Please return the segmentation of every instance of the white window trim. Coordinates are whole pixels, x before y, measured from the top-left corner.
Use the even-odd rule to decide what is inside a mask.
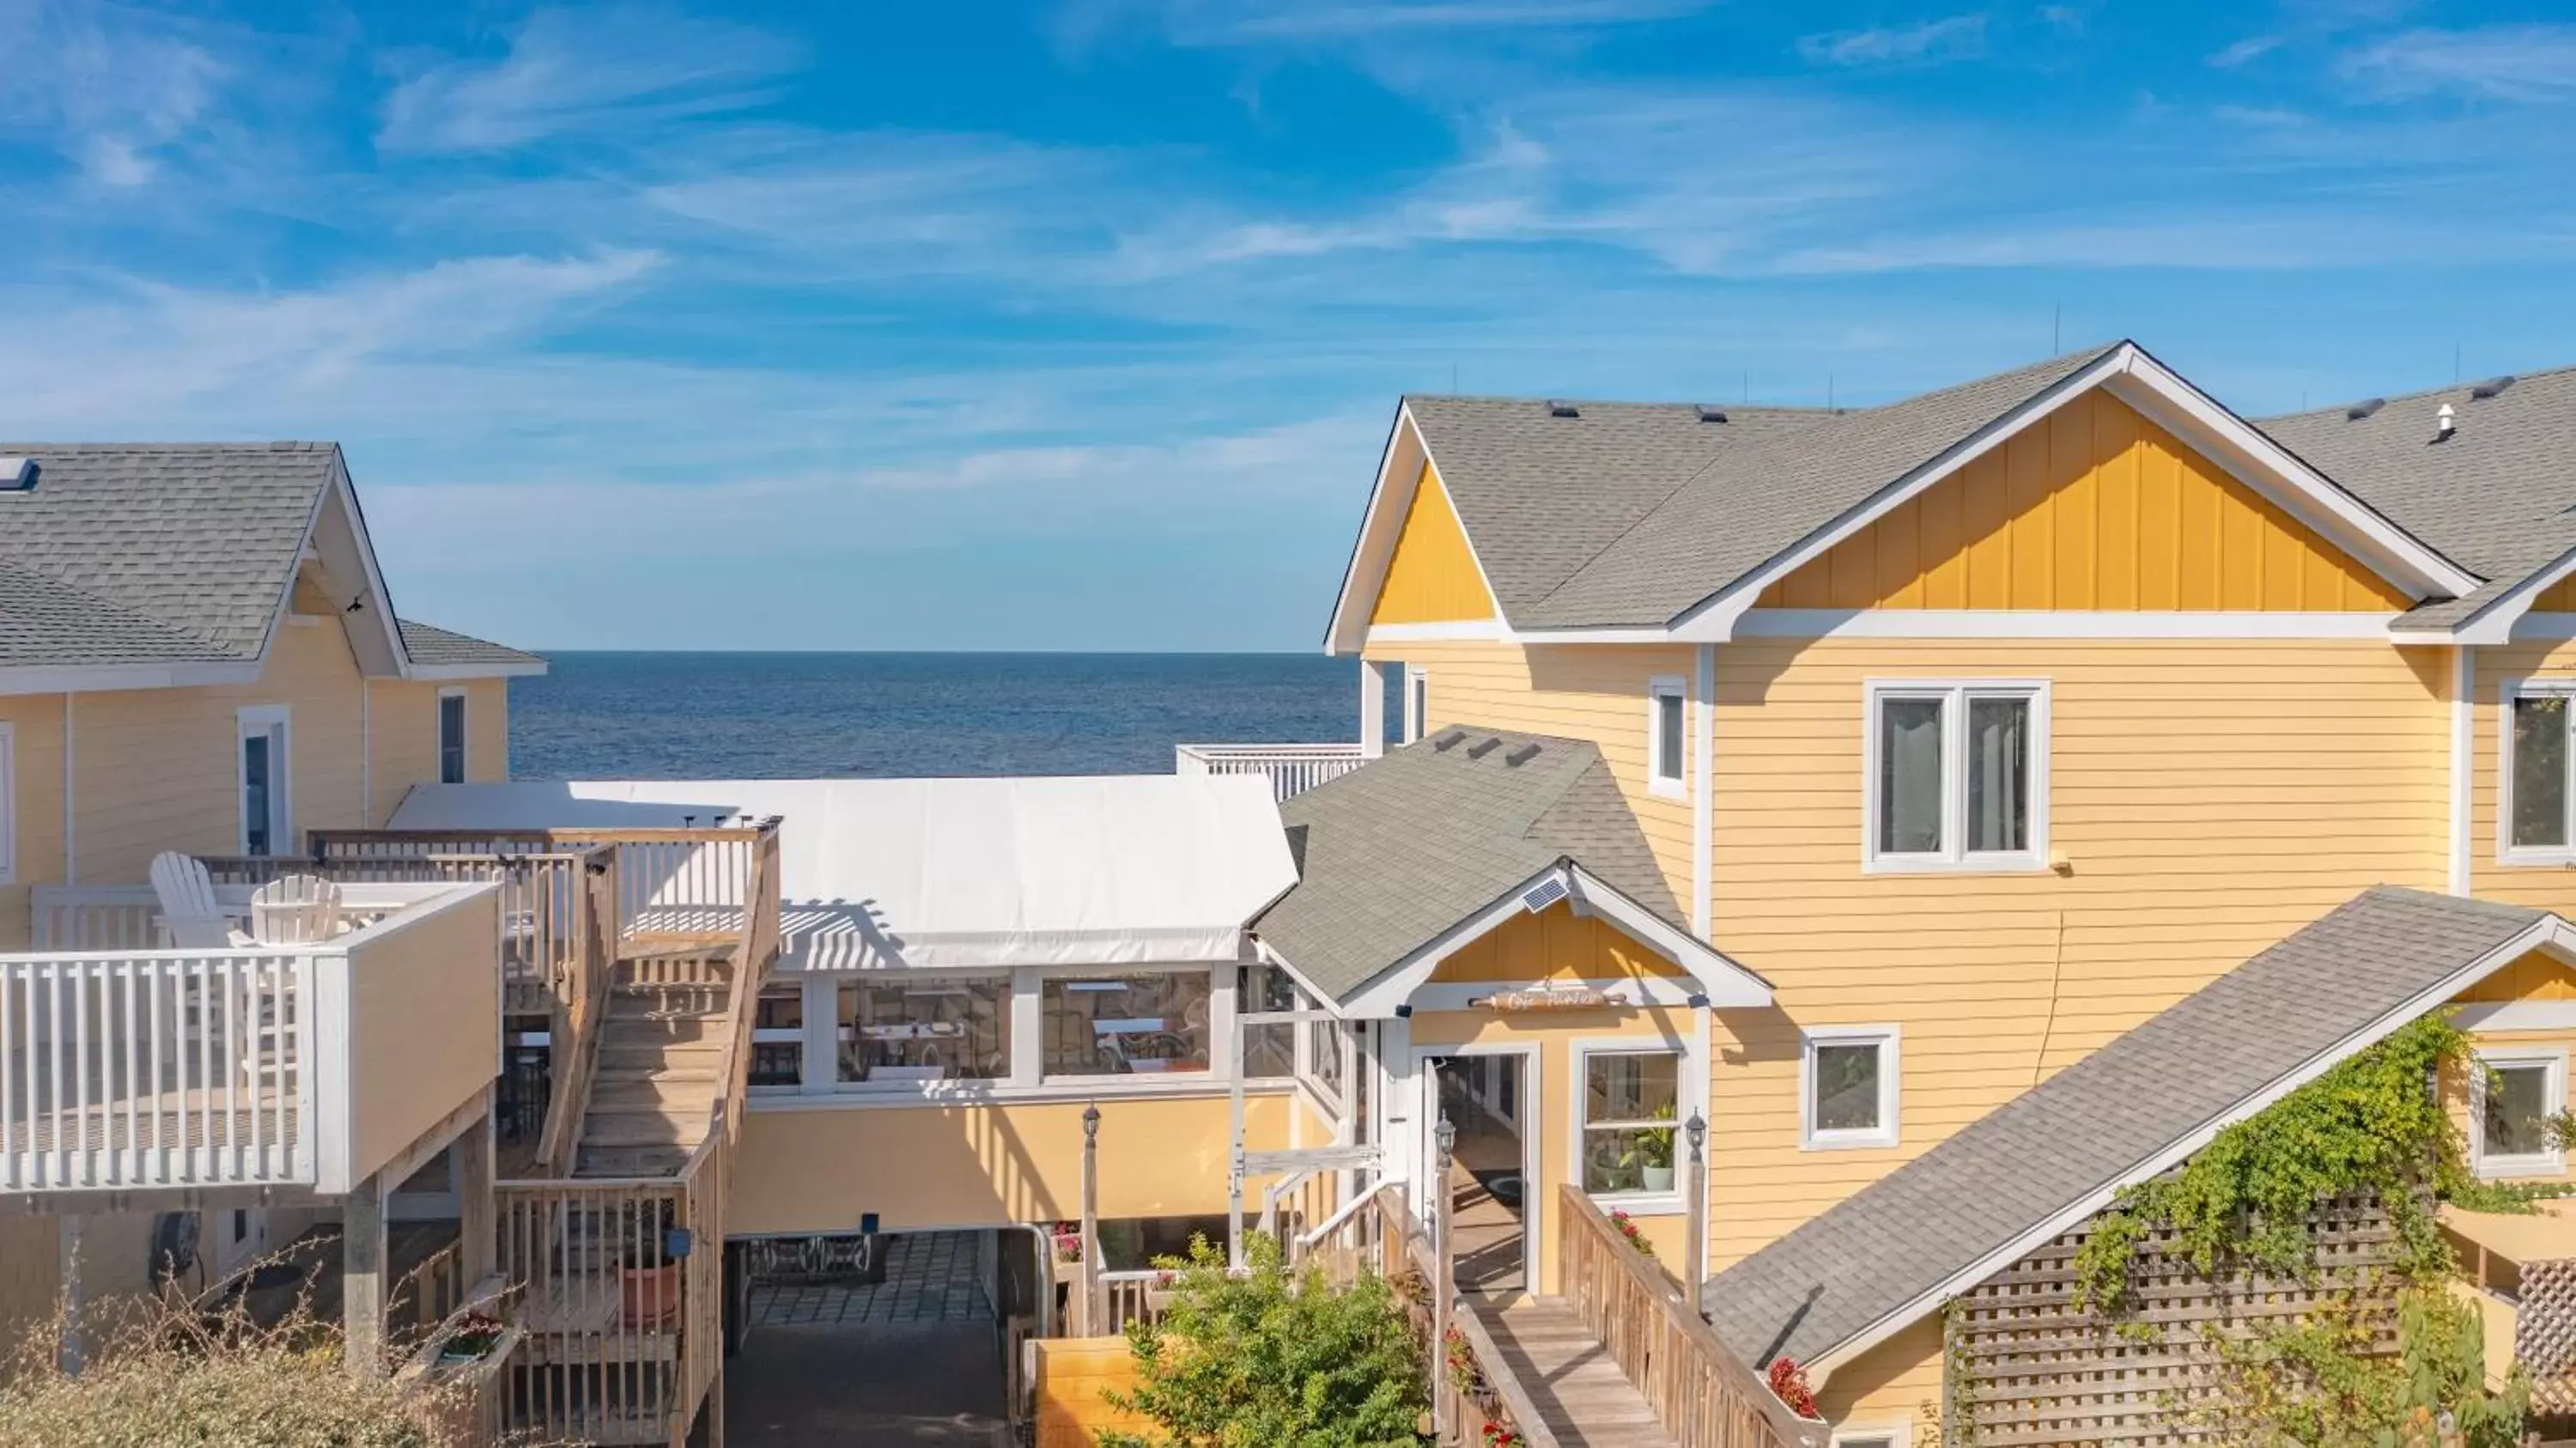
[[[1688,1141],[1684,1126],[1706,1097],[1702,1060],[1690,1043],[1673,1035],[1642,1035],[1579,1037],[1568,1042],[1567,1121],[1569,1151],[1568,1180],[1581,1190],[1585,1157],[1586,1111],[1589,1058],[1595,1055],[1644,1054],[1674,1054],[1678,1056],[1676,1114],[1673,1124],[1675,1185],[1665,1192],[1585,1192],[1586,1197],[1603,1208],[1623,1211],[1634,1217],[1685,1215]]]
[[[437,749],[437,763],[440,781],[444,783],[446,701],[452,698],[461,701],[459,746],[460,770],[460,783],[470,781],[472,761],[470,692],[462,686],[446,686],[439,689],[434,707],[434,731]]]
[[[2534,1154],[2510,1156],[2491,1155],[2486,1151],[2484,1137],[2487,1069],[2541,1067],[2547,1071],[2546,1115],[2567,1110],[2567,1051],[2559,1047],[2495,1047],[2476,1050],[2474,1060],[2480,1069],[2472,1076],[2469,1112],[2469,1133],[2474,1167],[2481,1178],[2521,1178],[2558,1176],[2566,1171],[2566,1155],[2563,1147]]]
[[[1403,742],[1408,744],[1417,742],[1427,735],[1428,689],[1429,671],[1421,666],[1409,663],[1404,666],[1403,699]]]
[[[14,884],[17,878],[16,855],[16,813],[15,724],[0,720],[0,885]]]
[[[238,708],[233,753],[236,777],[234,800],[238,826],[237,837],[241,854],[250,854],[251,823],[245,812],[247,784],[242,745],[250,738],[278,730],[281,743],[276,757],[271,759],[272,854],[296,855],[292,721],[289,705],[260,705]]]
[[[2576,732],[2576,678],[2521,678],[2504,680],[2499,686],[2497,716],[2496,855],[2499,864],[2563,866],[2576,862],[2576,817],[2568,822],[2566,844],[2555,846],[2517,846],[2513,841],[2515,758],[2514,702],[2520,698],[2568,697],[2571,732]],[[2567,792],[2569,814],[2576,816],[2576,778],[2571,778]],[[2571,740],[2570,772],[2576,776],[2576,740]]]
[[[1892,1023],[1811,1028],[1803,1032],[1799,1084],[1800,1143],[1803,1150],[1882,1149],[1897,1146],[1901,1138],[1901,1089],[1902,1069],[1901,1026]],[[1879,1127],[1868,1130],[1819,1130],[1815,1123],[1815,1063],[1818,1046],[1878,1045],[1880,1052]]]
[[[2046,870],[2049,857],[2051,681],[2022,678],[1869,679],[1864,687],[1862,851],[1864,873],[2026,873]],[[1944,847],[1936,853],[1887,855],[1879,850],[1880,710],[1885,699],[1942,698],[1943,704],[1941,827]],[[2016,851],[1972,851],[1964,848],[1967,783],[1967,705],[1971,697],[2026,696],[2031,708],[2028,771],[2029,847]]]
[[[1835,1428],[1830,1435],[1831,1448],[1852,1448],[1856,1445],[1884,1441],[1888,1448],[1910,1448],[1912,1425],[1910,1421],[1870,1424],[1849,1424]]]
[[[1657,797],[1687,798],[1687,784],[1690,773],[1690,711],[1688,681],[1680,675],[1655,675],[1648,680],[1646,774],[1649,791]],[[1665,745],[1661,701],[1668,697],[1680,702],[1680,739],[1675,741],[1682,764],[1681,773],[1672,777],[1659,773]]]

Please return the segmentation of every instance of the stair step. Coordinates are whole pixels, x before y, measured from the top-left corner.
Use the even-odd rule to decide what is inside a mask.
[[[725,1003],[721,994],[706,1000],[695,993],[672,994],[656,991],[620,991],[610,995],[606,1018],[611,1023],[645,1020],[715,1020],[725,1016]]]
[[[586,1150],[592,1147],[633,1147],[671,1145],[693,1148],[711,1129],[708,1109],[663,1111],[623,1110],[592,1111],[583,1125],[581,1145]]]
[[[622,1018],[612,1016],[602,1024],[601,1039],[603,1044],[636,1043],[640,1042],[671,1043],[722,1042],[730,1033],[730,1024],[717,1017]]]
[[[685,1166],[694,1149],[675,1146],[615,1147],[597,1148],[585,1144],[579,1151],[574,1173],[576,1177],[670,1176]]]
[[[668,1112],[692,1107],[702,1115],[721,1092],[712,1077],[647,1077],[639,1079],[602,1076],[594,1081],[590,1101],[590,1110],[660,1110]]]

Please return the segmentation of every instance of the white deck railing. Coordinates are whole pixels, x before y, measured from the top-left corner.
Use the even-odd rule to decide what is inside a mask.
[[[1360,767],[1368,761],[1361,744],[1355,741],[1346,743],[1268,744],[1177,744],[1174,772],[1184,775],[1221,775],[1260,774],[1271,779],[1276,799],[1284,801]]]
[[[486,900],[478,911],[452,908],[492,887],[442,884],[350,887],[354,928],[324,944],[195,950],[155,948],[165,934],[149,889],[36,888],[32,896],[41,951],[0,956],[0,1191],[16,1193],[291,1186],[337,1191],[390,1151],[385,1131],[408,1117],[375,1103],[415,1088],[424,1096],[480,1087],[462,1080],[360,1081],[359,1040],[371,1026],[377,1050],[390,1028],[440,1029],[469,1003],[491,1016],[498,982],[497,913]],[[363,1124],[354,1100],[362,1085],[370,1094]]]

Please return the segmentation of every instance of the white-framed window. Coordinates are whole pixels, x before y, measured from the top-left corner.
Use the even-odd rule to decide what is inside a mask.
[[[2046,864],[2049,689],[2046,681],[1873,680],[1866,688],[1864,866],[1872,871],[2040,869]]]
[[[1404,742],[1409,744],[1421,740],[1427,733],[1428,709],[1428,671],[1419,665],[1406,664],[1404,678]]]
[[[1855,1426],[1835,1430],[1831,1435],[1831,1448],[1908,1448],[1910,1440],[1910,1425],[1865,1427]]]
[[[1578,1044],[1574,1050],[1577,1134],[1582,1189],[1589,1195],[1614,1202],[1635,1197],[1677,1206],[1678,1153],[1684,1150],[1678,1129],[1688,1073],[1686,1053],[1677,1046],[1647,1039],[1636,1044]]]
[[[236,755],[241,854],[259,856],[297,853],[293,830],[290,714],[287,706],[250,706],[238,710]]]
[[[0,720],[0,886],[16,881],[16,841],[15,821],[16,786],[14,745],[15,741],[14,724]]]
[[[2494,1048],[2477,1051],[2471,1092],[2470,1135],[2475,1165],[2482,1177],[2556,1176],[2565,1170],[2565,1146],[2556,1140],[2552,1122],[2567,1108],[2567,1053],[2561,1048]]]
[[[1899,1140],[1900,1029],[1893,1025],[1822,1027],[1804,1032],[1800,1086],[1802,1147],[1813,1149],[1889,1147]]]
[[[2576,678],[2509,682],[2502,694],[2499,785],[2502,802],[2498,812],[2500,858],[2507,862],[2562,864],[2576,859],[2576,784],[2576,748],[2571,748],[2571,730],[2576,724]]]
[[[1686,681],[1676,676],[1657,676],[1648,681],[1648,780],[1652,793],[1676,797],[1684,793],[1687,752]]]
[[[443,784],[460,784],[467,780],[467,763],[468,711],[466,690],[460,687],[441,688],[436,700],[437,717],[438,781]]]
[[[1086,1077],[1209,1072],[1214,1044],[1211,1027],[1214,987],[1212,971],[1204,968],[1048,975],[1040,985],[1041,1077],[1051,1080]]]

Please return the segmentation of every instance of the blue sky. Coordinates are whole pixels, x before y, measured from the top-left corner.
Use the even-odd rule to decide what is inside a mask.
[[[1807,402],[1884,400],[2093,340],[2132,335],[2245,412],[2264,412],[2482,375],[2576,360],[2576,16],[2509,4],[1699,5],[1680,0],[1068,0],[1052,5],[128,6],[0,0],[0,433],[25,438],[336,438],[346,445],[402,607],[415,616],[537,647],[1314,648],[1396,396],[1406,390]]]

